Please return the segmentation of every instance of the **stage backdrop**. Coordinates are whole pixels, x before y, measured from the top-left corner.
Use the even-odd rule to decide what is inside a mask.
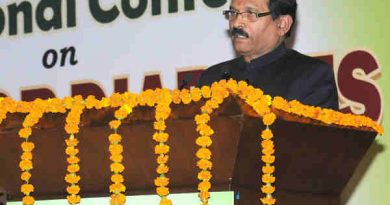
[[[115,92],[131,91],[138,92],[146,88],[165,87],[169,88],[188,87],[195,84],[201,70],[214,64],[233,58],[234,54],[227,32],[228,23],[221,13],[230,6],[230,0],[91,0],[86,1],[66,0],[0,0],[0,96],[10,96],[16,99],[30,100],[36,97],[61,97],[89,92],[98,96],[108,96]],[[386,74],[390,72],[389,41],[390,31],[387,19],[390,2],[381,0],[364,1],[360,0],[298,0],[298,17],[294,36],[290,38],[288,44],[295,49],[309,55],[320,57],[333,66],[340,94],[340,105],[343,111],[367,115],[383,123],[386,130],[390,129],[390,124],[386,118],[389,114],[385,108],[386,102],[390,100],[385,88],[390,86],[390,80]],[[343,193],[348,205],[372,204],[379,205],[390,203],[390,196],[384,191],[390,189],[390,162],[390,142],[385,135],[378,138]],[[219,201],[222,204],[231,203],[232,193],[225,193]]]

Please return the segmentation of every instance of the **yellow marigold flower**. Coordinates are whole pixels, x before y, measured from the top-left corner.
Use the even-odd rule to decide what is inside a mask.
[[[113,129],[119,129],[117,128],[121,125],[121,121],[117,120],[112,120],[109,124],[110,128]]]
[[[121,135],[117,134],[111,134],[110,133],[109,138],[110,143],[114,144],[115,143],[119,143],[122,139]]]
[[[161,143],[167,142],[167,141],[169,137],[170,136],[166,133],[162,133],[159,132],[155,133],[154,132],[153,139],[154,140],[158,142],[162,142]]]
[[[115,93],[111,95],[110,98],[110,103],[112,107],[118,107],[122,105],[122,99],[121,94],[117,93]]]
[[[123,151],[123,146],[119,144],[113,144],[109,146],[109,150],[112,155],[121,154]]]
[[[276,199],[272,198],[261,198],[261,203],[265,205],[274,205],[276,203]]]
[[[120,194],[112,194],[110,200],[110,205],[121,205],[125,204],[126,200],[126,196],[124,194],[118,193]]]
[[[31,152],[35,147],[34,143],[30,142],[23,142],[21,145],[22,150],[25,152]]]
[[[198,193],[198,197],[203,200],[206,200],[210,198],[210,192],[206,191],[204,191],[206,192],[202,191]]]
[[[202,97],[202,94],[200,89],[198,88],[194,88],[190,90],[190,93],[193,101],[195,102],[199,101]]]
[[[273,141],[269,140],[263,140],[261,143],[262,148],[274,148],[274,144]]]
[[[127,113],[125,109],[120,108],[120,109],[115,111],[114,116],[118,119],[122,119],[126,118],[128,114]]]
[[[79,142],[78,139],[74,138],[70,138],[72,139],[66,139],[65,141],[67,146],[77,146]]]
[[[158,121],[154,122],[154,129],[158,130],[163,131],[166,129],[166,126],[164,121]]]
[[[64,179],[65,179],[66,182],[70,184],[75,184],[79,182],[80,178],[81,177],[75,174],[67,174]]]
[[[102,106],[100,107],[106,108],[104,107],[109,107],[110,105],[110,99],[105,97],[103,97],[100,101],[100,103],[98,103]]]
[[[206,104],[201,107],[201,109],[202,113],[206,113],[211,114],[213,110],[213,109],[210,105],[206,103]]]
[[[112,155],[110,156],[110,160],[114,162],[121,163],[123,159],[123,155],[119,154],[114,154],[116,155]]]
[[[90,109],[94,107],[98,104],[98,102],[94,95],[90,95],[86,98],[85,103],[85,105],[87,109]]]
[[[180,90],[175,89],[175,90],[172,91],[172,99],[175,104],[180,104],[181,100],[180,95]]]
[[[35,201],[33,197],[31,196],[24,196],[22,200],[23,205],[33,205]]]
[[[33,167],[32,161],[28,160],[21,160],[19,164],[20,169],[23,171],[27,170],[27,171],[32,169]]]
[[[120,174],[113,174],[111,177],[111,181],[114,183],[118,184],[119,183],[123,183],[124,181],[124,177]]]
[[[70,195],[71,194],[75,195],[79,193],[80,189],[81,188],[77,185],[72,185],[67,187],[67,191]]]
[[[274,183],[275,181],[275,177],[271,176],[273,175],[267,174],[263,174],[262,177],[262,182],[265,183]]]
[[[116,184],[111,184],[109,188],[110,192],[113,193],[125,192],[126,190],[126,186],[124,184],[120,183],[114,183]]]
[[[211,157],[211,151],[209,149],[205,148],[201,148],[196,152],[196,156],[200,159],[210,159]]]
[[[75,173],[79,171],[80,169],[79,165],[75,164],[72,164],[67,166],[67,171],[70,173]]]
[[[31,177],[31,173],[30,173],[26,171],[25,171],[23,172],[22,172],[21,176],[21,180],[25,181],[29,181],[29,180]]]
[[[34,192],[34,186],[31,184],[23,184],[21,187],[21,192],[25,194],[26,195],[28,195],[32,192]]]
[[[68,147],[65,149],[65,153],[68,155],[76,155],[80,152],[79,151],[77,148],[73,147]]]
[[[271,112],[271,113],[266,114],[263,118],[263,121],[264,125],[272,125],[272,122],[273,124],[276,118],[276,115],[275,114]]]
[[[181,99],[183,103],[183,104],[187,104],[191,103],[191,99],[192,101],[189,90],[187,89],[182,89],[180,95]]]
[[[172,201],[169,199],[165,197],[162,197],[159,203],[159,205],[172,205]]]
[[[198,137],[196,140],[196,144],[202,147],[207,147],[211,146],[212,142],[211,138],[208,136],[200,136],[202,137]]]
[[[165,177],[157,177],[154,181],[155,186],[159,187],[164,186],[168,186],[169,182],[169,178]]]
[[[212,169],[212,162],[208,160],[204,159],[200,159],[199,161],[198,159],[197,165],[199,168],[204,170],[207,169]]]
[[[22,156],[21,157],[22,160],[32,160],[32,153],[30,152],[23,152]]]
[[[269,155],[264,155],[266,156],[262,156],[261,158],[264,163],[266,163],[270,164],[274,163],[275,159],[275,156]]]
[[[270,185],[263,185],[261,189],[263,193],[267,194],[271,194],[275,192],[275,187]]]
[[[195,120],[196,124],[205,124],[209,122],[210,120],[210,116],[208,114],[204,113],[205,114],[199,114],[195,116]]]
[[[266,165],[262,167],[262,172],[265,174],[270,174],[274,173],[275,169],[275,167],[274,166]]]
[[[80,127],[69,124],[66,124],[65,127],[65,131],[69,134],[75,134],[79,132],[79,128]]]
[[[167,196],[169,193],[169,188],[165,187],[157,187],[156,189],[156,193],[160,196],[162,197],[163,196]]]
[[[31,135],[32,131],[33,130],[29,127],[25,127],[25,128],[20,129],[19,133],[18,133],[21,138],[27,138]]]
[[[163,164],[167,163],[169,158],[168,155],[164,155],[162,154],[158,156],[156,161],[157,161],[158,164]]]
[[[271,130],[270,129],[266,129],[264,130],[263,130],[261,135],[262,139],[269,140],[273,138],[273,134]]]
[[[211,183],[208,181],[203,181],[199,183],[198,186],[198,190],[202,192],[204,192],[208,191],[211,187]]]
[[[68,195],[67,198],[67,200],[69,204],[76,204],[80,203],[81,198],[80,197],[79,195]]]
[[[202,171],[198,173],[198,179],[200,180],[209,181],[212,177],[211,173],[210,171],[202,170]]]
[[[155,154],[165,154],[169,152],[170,148],[168,145],[162,144],[158,144],[160,145],[156,145],[155,148]]]
[[[78,157],[74,156],[71,156],[67,158],[67,162],[70,164],[76,164],[80,162],[80,159]]]
[[[123,172],[125,167],[120,163],[111,163],[110,168],[111,172],[118,173],[119,173]]]
[[[167,105],[159,105],[156,107],[155,118],[157,120],[163,120],[167,119],[170,115],[171,111],[170,107]]]
[[[156,172],[159,174],[165,174],[169,171],[169,167],[168,166],[164,164],[161,164],[157,167]]]
[[[196,129],[201,135],[204,135],[209,136],[214,134],[214,131],[213,130],[209,125],[205,124],[199,124]]]
[[[268,148],[263,148],[262,151],[263,154],[266,155],[270,155],[274,154],[275,151],[274,148],[270,147],[266,147]]]
[[[203,97],[206,98],[210,98],[211,96],[211,90],[209,86],[202,86],[201,91]]]

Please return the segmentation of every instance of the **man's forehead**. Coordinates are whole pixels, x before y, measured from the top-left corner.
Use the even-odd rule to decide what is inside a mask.
[[[233,8],[238,9],[236,8],[245,9],[254,9],[252,8],[257,9],[266,9],[268,8],[268,4],[269,0],[232,0],[231,3],[230,7]]]

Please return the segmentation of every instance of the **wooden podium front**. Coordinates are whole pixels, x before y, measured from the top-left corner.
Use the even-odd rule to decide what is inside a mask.
[[[341,205],[340,195],[361,160],[376,136],[376,132],[322,125],[318,123],[299,123],[298,118],[279,111],[278,119],[271,128],[273,130],[276,152],[276,190],[275,195],[278,205],[314,204],[319,205]],[[213,116],[210,124],[215,131],[211,148],[213,165],[212,191],[235,190],[235,204],[260,204],[261,170],[261,160],[260,131],[264,128],[259,118],[252,116],[241,105],[240,100],[229,97]],[[46,114],[34,130],[30,139],[35,145],[31,183],[35,186],[34,196],[39,200],[44,199],[66,198],[66,184],[64,180],[66,169],[65,139],[69,136],[64,132],[65,114]],[[124,156],[126,195],[155,194],[155,188],[153,181],[156,176],[155,170],[157,166],[154,153],[153,128],[154,108],[138,107],[123,123],[119,130],[123,136]],[[82,116],[80,132],[76,137],[80,140],[79,149],[81,182],[79,182],[82,197],[108,196],[111,172],[109,166],[108,136],[111,132],[107,122],[113,119],[113,109],[87,110]],[[167,131],[171,136],[168,142],[171,148],[169,155],[169,174],[171,192],[197,192],[198,179],[195,153],[197,149],[195,142],[197,135],[194,119],[204,101],[187,105],[172,105],[172,115],[167,121]],[[19,189],[21,185],[19,163],[21,152],[20,144],[22,140],[18,136],[18,131],[24,118],[23,114],[9,114],[6,120],[0,126],[0,187],[4,188],[10,201],[20,200],[22,196]]]

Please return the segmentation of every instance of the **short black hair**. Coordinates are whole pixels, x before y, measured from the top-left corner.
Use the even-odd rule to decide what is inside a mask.
[[[295,23],[296,14],[297,6],[296,0],[269,0],[269,4],[268,5],[270,10],[272,14],[272,18],[275,20],[277,18],[281,15],[290,15],[292,18],[293,22],[290,29],[287,33],[286,35],[288,38],[291,34],[291,32]]]

